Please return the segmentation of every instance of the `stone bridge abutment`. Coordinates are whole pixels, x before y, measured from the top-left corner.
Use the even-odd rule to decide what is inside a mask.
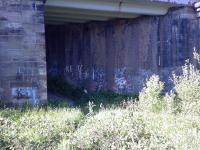
[[[74,85],[83,87],[89,90],[112,90],[119,93],[134,92],[138,92],[146,78],[154,73],[159,74],[166,82],[172,70],[178,71],[186,59],[192,59],[193,49],[200,50],[200,37],[199,4],[194,1],[184,0],[154,0],[124,0],[120,2],[120,8],[117,0],[97,1],[99,0],[79,0],[75,1],[69,0],[47,0],[46,2],[42,0],[0,0],[0,100],[11,105],[21,105],[27,101],[33,104],[41,104],[47,102],[47,77],[58,76],[62,76],[65,80]]]

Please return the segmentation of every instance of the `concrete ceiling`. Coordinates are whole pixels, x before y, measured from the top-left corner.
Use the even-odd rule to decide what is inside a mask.
[[[116,18],[135,18],[141,15],[162,15],[166,14],[169,8],[173,6],[179,6],[183,4],[156,1],[154,2],[146,0],[47,0],[45,4],[45,22],[48,24],[62,24],[70,22],[73,23],[83,23],[91,21],[104,21]]]

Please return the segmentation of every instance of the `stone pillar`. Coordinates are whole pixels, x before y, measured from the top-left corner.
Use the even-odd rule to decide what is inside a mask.
[[[32,104],[38,104],[45,103],[47,100],[46,72],[46,65],[45,42],[44,15],[44,5],[43,0],[0,0],[0,96],[1,102],[8,104],[15,105],[21,105],[26,102],[30,102]]]

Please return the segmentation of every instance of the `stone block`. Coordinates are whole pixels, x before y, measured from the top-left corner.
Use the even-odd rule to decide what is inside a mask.
[[[40,83],[38,82],[42,82],[41,85],[46,83],[46,78],[41,78],[41,69],[43,73],[42,75],[46,77],[45,73],[46,63],[45,64],[43,58],[45,55],[45,51],[44,44],[45,46],[44,33],[42,36],[41,32],[45,33],[44,30],[40,24],[40,28],[36,23],[44,24],[41,20],[44,16],[44,12],[40,8],[42,4],[41,1],[31,0],[0,0],[0,70],[1,74],[0,83],[1,83],[0,88],[4,89],[3,95],[5,102],[16,105],[18,104],[22,104],[28,100],[33,102],[34,97],[39,101],[40,101],[40,94],[43,94],[42,101],[43,102],[47,100],[47,94],[45,89],[39,87]],[[42,68],[38,68],[38,64],[44,64]],[[31,92],[34,96],[33,97],[29,97]],[[39,47],[38,44],[43,45]],[[23,91],[20,93],[18,92]]]

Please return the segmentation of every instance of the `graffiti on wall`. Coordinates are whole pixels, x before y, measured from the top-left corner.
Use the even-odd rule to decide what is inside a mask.
[[[14,87],[11,89],[11,93],[12,97],[18,99],[18,100],[23,99],[27,99],[29,103],[30,102],[32,104],[37,104],[38,100],[36,93],[36,88],[32,87]]]
[[[98,90],[102,89],[105,83],[105,70],[103,68],[94,66],[93,67],[89,67],[82,65],[67,65],[64,70],[64,72],[65,76],[69,77],[78,81],[90,80],[96,82],[96,86],[95,89]]]
[[[129,73],[129,75],[127,75],[127,70],[129,70],[125,67],[121,67],[123,68],[119,68],[115,69],[115,80],[114,78],[115,84],[115,92],[120,93],[128,92],[132,92],[133,86],[131,83],[132,83],[132,77]]]
[[[118,93],[127,93],[125,92],[131,93],[134,91],[139,92],[142,88],[144,82],[147,77],[153,73],[149,70],[138,70],[137,72],[133,73],[134,72],[131,73],[129,68],[125,67],[120,67],[122,68],[116,68],[114,71],[114,81],[113,90]],[[101,90],[105,88],[106,84],[106,70],[100,67],[89,67],[82,65],[69,65],[65,67],[65,76],[68,78],[73,80],[78,83],[82,83],[82,81],[93,81],[90,83],[95,83],[95,90]]]

